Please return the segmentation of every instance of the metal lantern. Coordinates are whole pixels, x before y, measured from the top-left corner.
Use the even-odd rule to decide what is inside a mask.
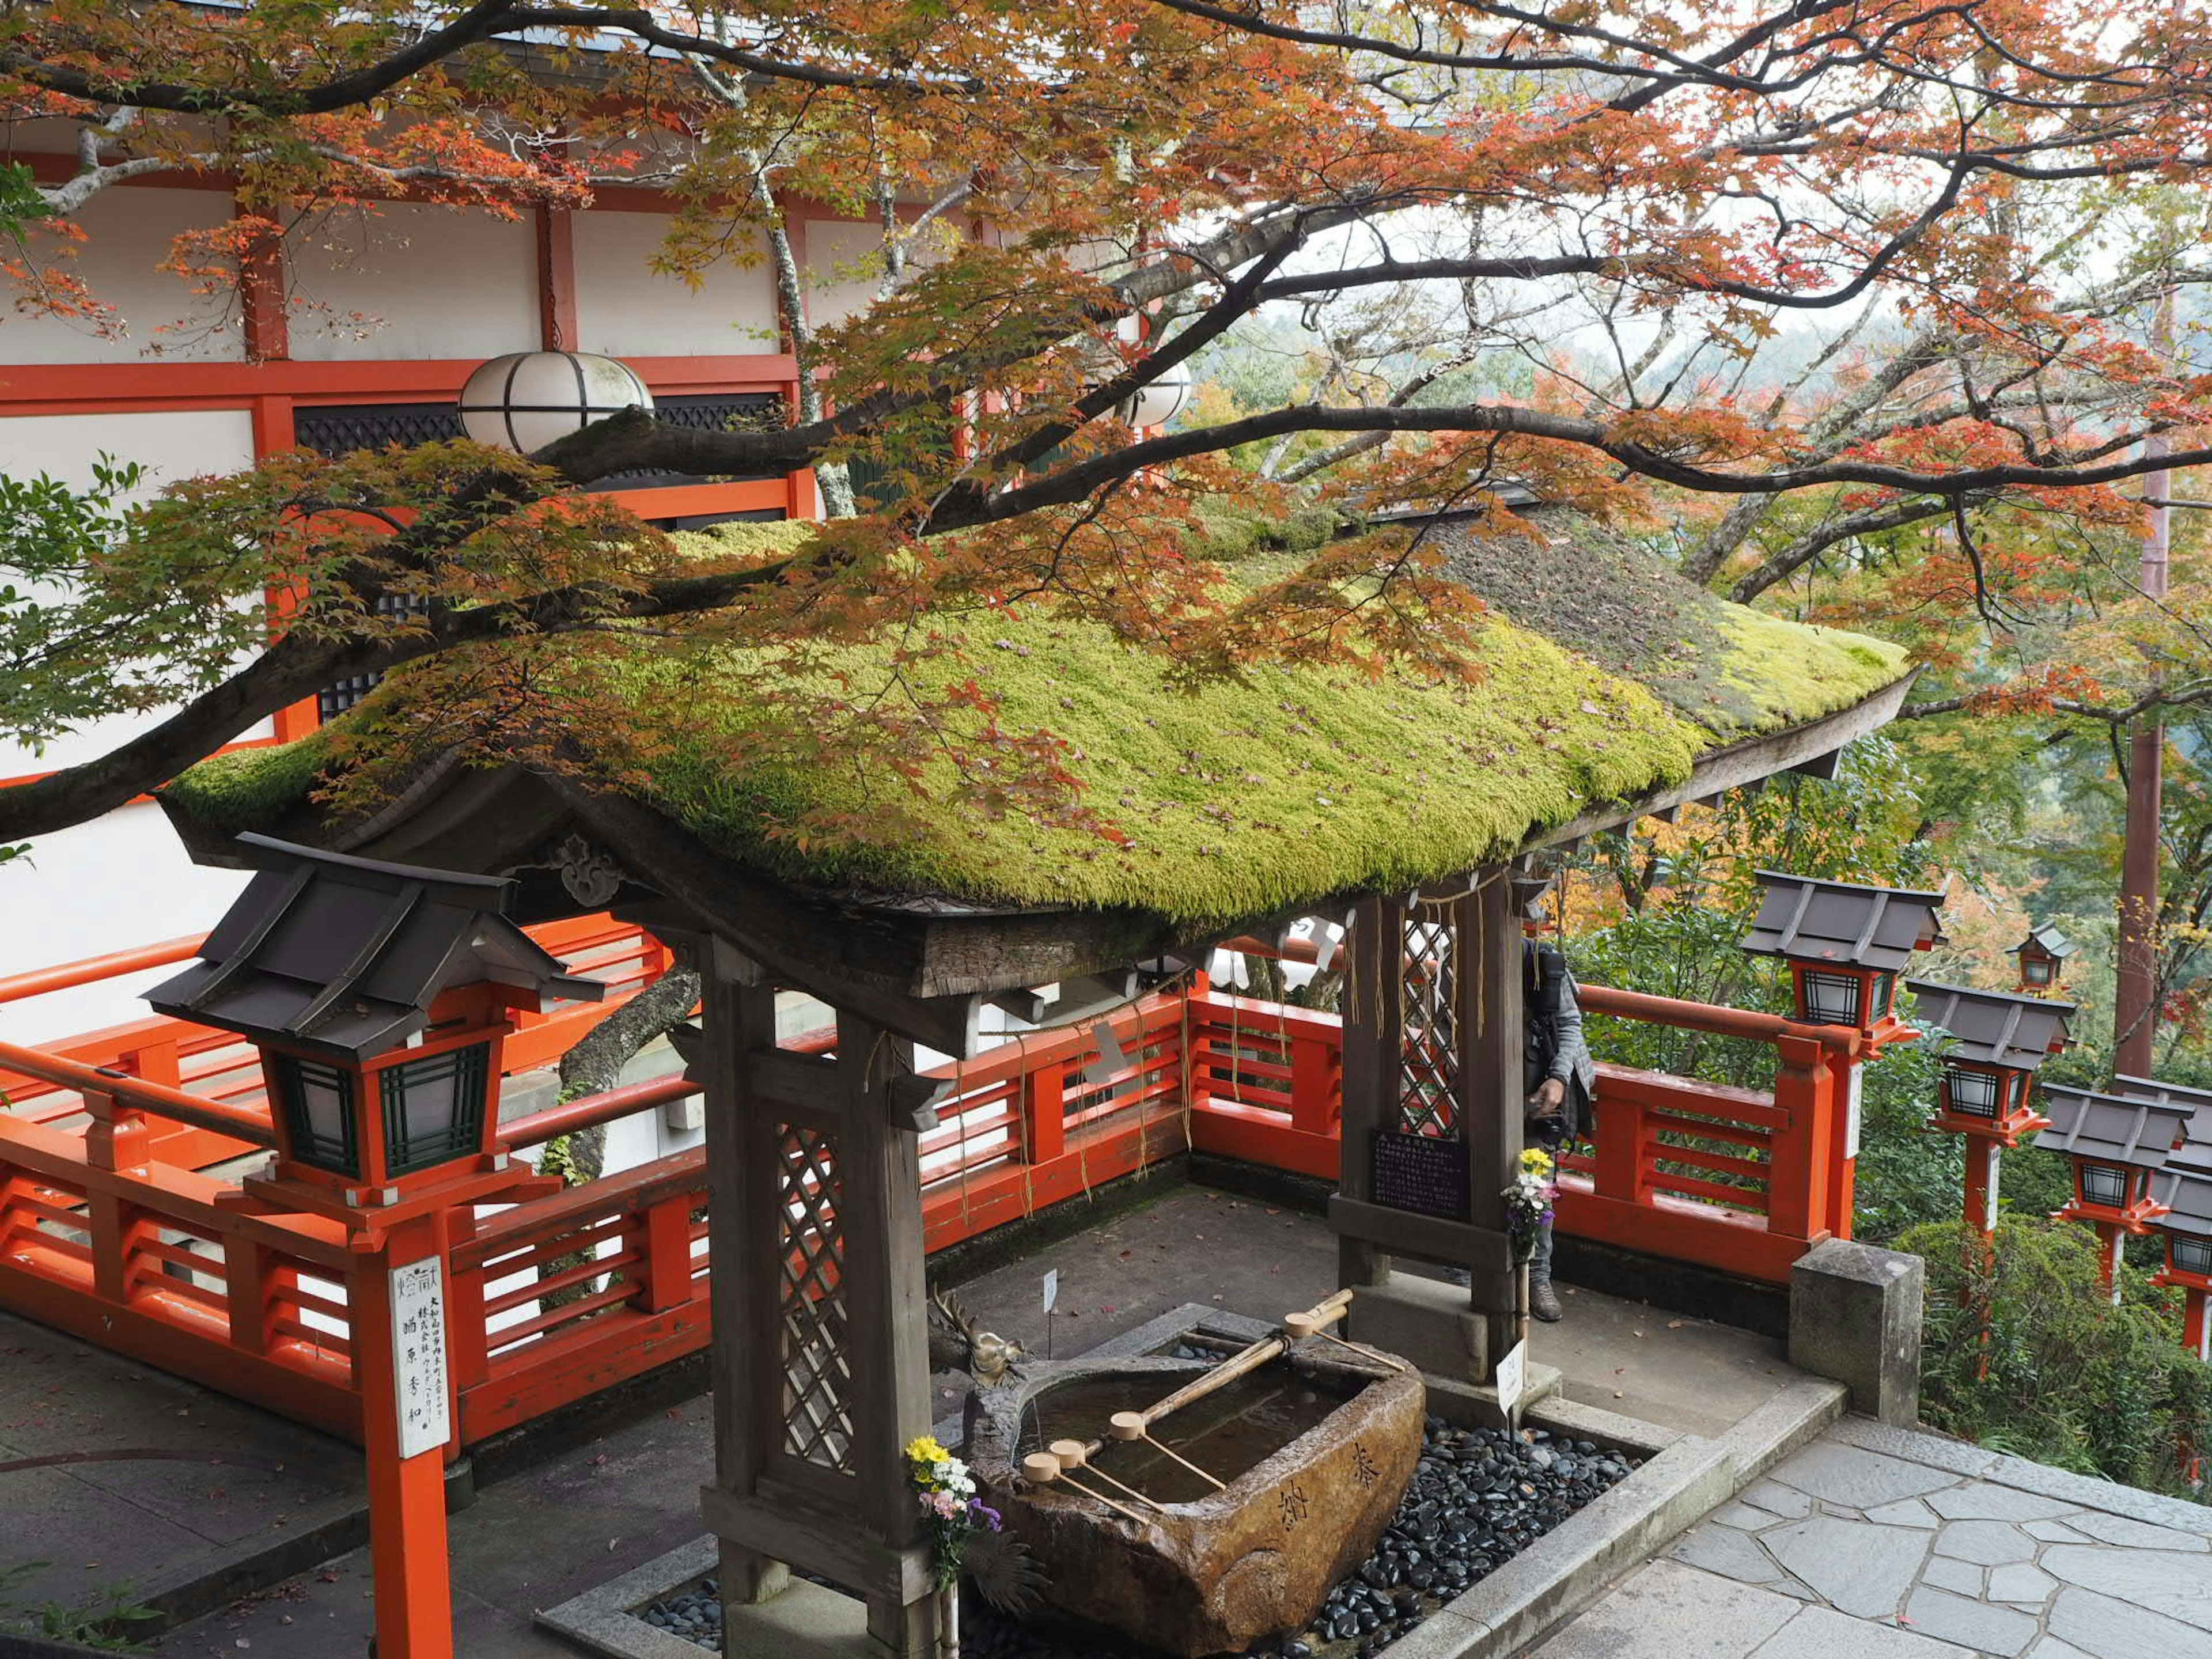
[[[1809,1023],[1856,1027],[1861,1024],[1862,1002],[1867,988],[1865,975],[1808,969],[1801,970],[1796,978],[1800,1018]]]
[[[2056,988],[2061,981],[2065,960],[2079,948],[2055,927],[2046,924],[2033,927],[2027,938],[2007,951],[2017,957],[2020,988],[2024,992],[2040,993]]]
[[[341,1213],[395,1203],[402,1194],[459,1178],[512,1182],[495,1155],[501,1046],[516,1008],[535,1009],[551,998],[599,1000],[602,985],[573,976],[504,915],[512,882],[359,859],[247,835],[264,866],[202,945],[200,963],[147,994],[156,1011],[247,1036],[260,1048],[276,1131],[277,1172],[296,1204]]]
[[[1942,1067],[1942,1085],[1947,1109],[1955,1115],[1996,1120],[2005,1077],[1996,1072],[1953,1062]]]
[[[1943,942],[1938,914],[1942,895],[1829,881],[1770,871],[1756,872],[1762,890],[1761,908],[1740,946],[1749,954],[1780,956],[1791,965],[1800,1018],[1810,1024],[1845,1026],[1869,1032],[1889,1029],[1897,975],[1916,951]]]
[[[632,409],[651,411],[653,398],[638,374],[625,363],[606,356],[564,351],[534,351],[506,355],[484,362],[471,374],[460,392],[458,406],[465,433],[474,441],[530,454],[601,419]]]

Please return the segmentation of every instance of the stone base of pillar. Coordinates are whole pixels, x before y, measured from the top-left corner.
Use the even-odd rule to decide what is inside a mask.
[[[1462,1428],[1504,1429],[1512,1426],[1494,1385],[1476,1385],[1425,1374],[1429,1413]],[[1527,1364],[1523,1387],[1516,1409],[1522,1415],[1537,1402],[1562,1394],[1563,1375],[1558,1368],[1532,1361]]]
[[[1917,1256],[1832,1238],[1806,1253],[1792,1266],[1789,1360],[1801,1370],[1844,1382],[1851,1389],[1851,1408],[1900,1428],[1917,1423],[1924,1263]]]
[[[1492,1359],[1487,1330],[1491,1322],[1483,1311],[1471,1307],[1467,1289],[1440,1280],[1392,1270],[1375,1284],[1358,1285],[1346,1321],[1346,1334],[1353,1340],[1408,1359],[1425,1374],[1445,1382],[1472,1387],[1487,1382]]]

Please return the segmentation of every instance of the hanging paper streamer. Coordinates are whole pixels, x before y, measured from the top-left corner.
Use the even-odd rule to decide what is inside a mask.
[[[1334,922],[1321,922],[1316,966],[1316,973],[1328,972],[1346,935],[1346,928]]]
[[[1102,1019],[1092,1026],[1091,1035],[1097,1048],[1097,1054],[1084,1069],[1083,1077],[1085,1083],[1094,1086],[1105,1085],[1127,1065],[1124,1053],[1109,1024]]]

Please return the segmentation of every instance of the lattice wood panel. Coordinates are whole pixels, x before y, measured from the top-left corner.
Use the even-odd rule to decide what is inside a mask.
[[[852,1377],[842,1231],[842,1189],[834,1134],[795,1125],[780,1125],[779,1195],[783,1231],[781,1244],[780,1358],[784,1381],[782,1403],[783,1449],[799,1460],[839,1474],[853,1474]]]
[[[1405,921],[1403,963],[1403,1025],[1398,1127],[1406,1133],[1450,1138],[1459,1136],[1458,1099],[1461,1060],[1455,1012],[1455,933],[1448,911],[1413,912]]]

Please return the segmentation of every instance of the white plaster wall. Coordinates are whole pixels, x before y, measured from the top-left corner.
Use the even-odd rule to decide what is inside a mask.
[[[21,478],[46,474],[78,488],[92,483],[92,464],[103,452],[122,461],[137,461],[150,470],[146,495],[171,482],[201,475],[234,471],[252,464],[252,445],[250,415],[240,409],[114,414],[0,417],[0,471]],[[160,718],[151,714],[117,715],[98,720],[49,744],[42,754],[15,744],[0,744],[0,778],[59,769],[100,755]],[[264,720],[242,735],[267,736],[271,726]]]
[[[807,220],[803,226],[808,319],[817,326],[840,321],[864,309],[874,301],[880,276],[880,230],[872,222],[835,220]]]
[[[157,807],[147,804],[124,808],[92,823],[34,839],[31,856],[0,866],[0,976],[207,930],[243,884],[243,874],[192,866]],[[242,467],[252,455],[249,416],[240,410],[0,419],[0,469],[23,476],[45,472],[80,486],[90,482],[90,461],[102,451],[153,467],[155,483]],[[115,984],[58,993],[0,1007],[0,1037],[18,1042],[42,1041],[143,1018],[148,1012],[135,994],[173,968]],[[0,744],[0,777],[52,769],[96,755],[157,716],[114,717],[52,744],[41,757],[18,746]],[[265,720],[245,735],[267,735]]]
[[[0,309],[0,365],[138,362],[154,358],[177,360],[239,360],[243,354],[233,306],[224,298],[197,299],[186,281],[156,268],[171,255],[173,238],[185,231],[220,226],[231,216],[231,198],[220,192],[122,185],[100,191],[74,216],[87,237],[67,264],[90,289],[94,297],[118,310],[125,325],[120,337],[103,337],[88,323],[23,313],[14,307],[12,292]]]
[[[702,285],[695,291],[680,277],[658,273],[650,266],[667,233],[668,215],[596,210],[576,215],[574,224],[580,343],[583,350],[617,356],[695,356],[772,353],[777,349],[778,329],[772,278],[764,263],[741,265],[727,258],[702,271]]]
[[[150,803],[125,807],[82,826],[34,839],[29,858],[0,864],[0,977],[208,930],[243,887],[246,873],[199,866],[190,862],[159,808]],[[0,1040],[33,1044],[144,1018],[150,1012],[136,994],[181,969],[172,967],[114,981],[0,1006]]]
[[[286,242],[293,299],[289,333],[292,356],[311,361],[484,358],[537,347],[539,337],[534,222],[529,218],[505,221],[482,210],[390,203],[374,210],[349,210],[295,226]]]

